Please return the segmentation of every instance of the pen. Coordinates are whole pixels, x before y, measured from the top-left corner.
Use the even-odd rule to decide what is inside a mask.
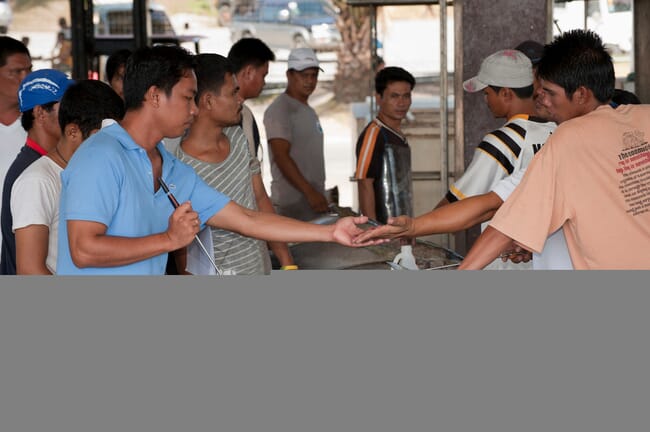
[[[212,254],[209,253],[197,235],[195,235],[194,239],[200,247],[204,253],[210,261],[215,270],[218,275],[222,275],[222,271],[219,268],[214,261]],[[175,209],[180,205],[163,180],[162,177],[159,177],[159,182],[163,190],[169,199]]]

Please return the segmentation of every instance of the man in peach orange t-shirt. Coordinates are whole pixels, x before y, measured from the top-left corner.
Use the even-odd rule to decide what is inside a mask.
[[[650,269],[650,161],[650,107],[643,105],[622,105],[615,107],[609,104],[614,91],[615,76],[611,57],[596,34],[590,31],[574,30],[561,35],[546,47],[537,72],[540,80],[542,102],[559,126],[530,164],[522,181],[496,214],[490,225],[478,239],[462,264],[460,269],[480,269],[504,251],[512,247],[512,243],[540,253],[547,237],[559,228],[563,229],[573,264],[575,269]]]

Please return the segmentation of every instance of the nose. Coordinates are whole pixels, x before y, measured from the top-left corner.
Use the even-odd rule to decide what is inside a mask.
[[[194,99],[192,99],[190,110],[190,114],[193,116],[199,115],[198,114],[199,109]]]

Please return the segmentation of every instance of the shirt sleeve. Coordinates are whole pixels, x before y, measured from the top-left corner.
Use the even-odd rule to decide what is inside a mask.
[[[68,165],[61,173],[62,185],[62,193],[66,196],[66,200],[61,200],[60,223],[64,223],[69,220],[81,220],[97,222],[109,227],[119,203],[123,167],[118,163],[104,163],[108,160],[120,160],[119,155],[114,154],[110,146],[93,146],[92,153],[81,148],[74,154],[80,162]]]
[[[10,203],[13,220],[12,231],[32,225],[44,225],[49,227],[54,217],[58,202],[58,192],[52,184],[41,177],[30,175],[28,171],[24,171],[22,175],[18,177],[12,188]]]
[[[541,253],[547,237],[561,227],[568,218],[569,209],[565,204],[565,198],[561,188],[556,187],[563,182],[558,172],[558,163],[562,160],[556,147],[561,147],[561,143],[557,143],[552,136],[539,153],[534,157],[520,183],[496,213],[490,224],[494,228],[525,246],[534,252]]]
[[[275,138],[285,139],[290,142],[292,141],[291,128],[288,114],[286,109],[285,104],[276,103],[272,103],[267,109],[264,114],[264,118],[263,120],[266,132],[267,140]]]
[[[450,202],[458,201],[470,196],[483,194],[489,192],[493,185],[495,178],[499,179],[508,174],[497,162],[494,158],[479,148],[476,148],[473,158],[463,175],[455,182],[450,187],[447,197]]]
[[[355,179],[365,179],[367,178],[376,179],[381,177],[381,156],[384,150],[383,140],[379,139],[381,132],[380,128],[372,122],[357,139],[356,152],[357,163],[355,175]]]
[[[526,171],[526,168],[522,168],[517,170],[511,175],[503,179],[493,187],[492,192],[496,193],[500,197],[502,201],[506,201],[521,181]]]
[[[450,188],[446,196],[450,203],[467,197],[487,193],[502,179],[512,174],[514,170],[516,157],[506,142],[516,146],[516,143],[512,143],[512,138],[502,128],[485,135],[475,151],[472,160],[464,173]]]

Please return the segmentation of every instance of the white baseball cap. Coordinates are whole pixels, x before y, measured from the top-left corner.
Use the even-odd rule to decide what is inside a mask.
[[[480,67],[478,75],[463,82],[463,87],[466,92],[478,92],[490,85],[501,87],[514,88],[521,88],[529,86],[533,84],[533,79],[532,64],[529,58],[523,53],[517,50],[509,49],[498,51],[484,59]]]
[[[322,72],[322,68],[320,68],[318,59],[315,52],[310,48],[294,48],[290,53],[288,59],[288,69],[293,69],[297,71],[302,71],[306,69],[315,67],[320,69]]]

